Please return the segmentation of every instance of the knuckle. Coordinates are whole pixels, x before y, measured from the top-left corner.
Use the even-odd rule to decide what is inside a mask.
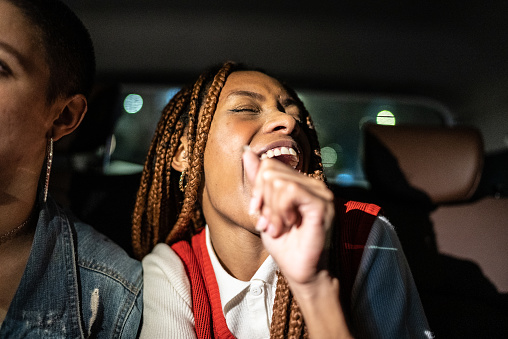
[[[262,177],[265,181],[269,181],[272,180],[275,175],[275,172],[269,167],[265,167],[261,169],[262,171]]]
[[[291,183],[286,184],[286,189],[289,194],[293,194],[297,193],[299,189],[299,185],[294,182],[289,182]]]
[[[277,178],[273,180],[273,184],[274,188],[279,189],[283,188],[285,185],[286,187],[286,185],[285,181],[279,178]]]

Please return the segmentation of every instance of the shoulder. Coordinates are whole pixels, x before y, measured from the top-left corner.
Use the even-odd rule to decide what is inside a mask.
[[[353,323],[359,337],[400,338],[415,338],[420,337],[425,338],[430,332],[423,308],[407,262],[394,228],[386,218],[382,216],[376,218],[368,238],[352,291],[352,303]]]
[[[148,264],[155,264],[159,266],[164,267],[176,268],[181,267],[183,270],[183,264],[181,260],[174,250],[168,245],[164,243],[158,243],[149,254],[145,256],[142,262],[144,266]]]
[[[79,268],[87,271],[91,274],[107,277],[117,281],[128,289],[134,293],[138,293],[142,286],[142,267],[139,261],[131,257],[117,244],[91,226],[77,219],[71,211],[63,208],[53,199],[49,197],[46,208],[51,227],[49,229],[54,230],[58,230],[59,234],[57,234],[63,241],[72,246],[67,248],[65,255],[71,255]],[[80,276],[80,281],[84,278]]]
[[[364,245],[367,241],[370,245],[377,243],[394,244],[399,247],[398,239],[394,228],[387,218],[383,214],[382,208],[374,204],[355,201],[348,201],[337,199],[335,203],[336,209],[336,213],[338,217],[342,239],[346,244],[352,241],[358,245]]]
[[[74,218],[73,214],[67,210],[60,207],[55,201],[50,198],[41,214],[41,221],[37,228],[37,232],[41,233],[37,241],[44,244],[40,246],[52,260],[57,264],[56,268],[59,272],[64,270],[68,274],[65,278],[71,280],[71,293],[79,297],[77,305],[80,310],[79,316],[83,324],[83,328],[88,331],[89,336],[100,338],[131,338],[136,336],[141,322],[143,289],[142,267],[140,262],[130,257],[122,248],[90,226]],[[53,290],[58,291],[60,285],[56,284]],[[60,279],[55,275],[55,279]]]
[[[116,281],[122,285],[133,293],[137,294],[142,286],[142,267],[140,262],[132,258],[118,245],[107,237],[96,230],[91,226],[79,220],[68,210],[63,208],[53,199],[49,197],[45,210],[50,221],[48,230],[54,230],[54,232],[59,232],[55,236],[65,243],[66,250],[64,255],[72,256],[74,260],[79,267],[80,271],[83,270],[89,274],[106,277]],[[85,275],[85,277],[80,277],[80,280],[86,279],[90,275]]]
[[[360,281],[370,281],[373,285],[379,281],[388,280],[392,281],[395,279],[405,282],[410,278],[410,273],[404,253],[394,228],[390,222],[383,216],[378,216],[374,222],[365,245],[359,269],[356,284]]]
[[[143,299],[144,309],[143,324],[141,334],[141,338],[160,338],[165,337],[196,338],[190,282],[182,262],[174,250],[166,244],[158,244],[142,261],[144,273],[144,295]]]
[[[142,285],[142,267],[139,261],[130,257],[122,248],[107,237],[97,231],[91,226],[76,220],[74,226],[76,234],[77,250],[77,262],[81,269],[85,269],[110,278],[116,280],[133,293],[138,293]]]
[[[334,239],[339,241],[342,244],[338,247],[346,246],[348,250],[348,246],[363,246],[367,240],[376,221],[382,213],[382,211],[380,207],[374,204],[352,201],[346,201],[336,197],[335,204],[336,213],[335,234]]]
[[[393,248],[397,248],[401,247],[400,242],[396,233],[396,229],[385,216],[377,216],[374,220],[367,242],[368,245],[381,245],[392,246]]]
[[[142,261],[146,288],[150,289],[150,286],[160,286],[161,283],[171,287],[177,293],[186,301],[190,304],[190,285],[188,277],[183,264],[180,258],[172,248],[166,244],[160,243],[155,246],[151,253],[146,256]]]
[[[112,336],[122,338],[136,337],[140,326],[143,307],[143,275],[141,262],[132,258],[119,246],[89,225],[73,219],[70,223],[75,234],[76,248],[75,258],[79,274],[78,276],[82,305],[81,309],[85,327],[90,329],[90,333],[95,335],[99,338]]]

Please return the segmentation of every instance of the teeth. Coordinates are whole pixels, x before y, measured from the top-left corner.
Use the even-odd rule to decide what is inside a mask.
[[[290,155],[294,157],[293,161],[292,162],[291,160],[289,165],[295,168],[299,162],[299,158],[296,151],[291,147],[278,147],[267,151],[260,156],[261,160],[265,160],[264,159],[277,157],[283,155]]]

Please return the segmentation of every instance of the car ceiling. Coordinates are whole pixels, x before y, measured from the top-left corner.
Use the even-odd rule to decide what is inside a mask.
[[[228,60],[242,61],[281,76],[299,88],[313,88],[351,92],[418,95],[438,100],[450,108],[459,123],[474,124],[483,129],[487,149],[508,148],[508,121],[506,111],[508,100],[508,1],[447,1],[401,2],[396,0],[363,2],[353,1],[320,2],[258,1],[186,1],[179,3],[162,0],[66,0],[70,7],[75,10],[89,28],[96,47],[99,79],[118,79],[123,81],[186,82],[212,63]]]

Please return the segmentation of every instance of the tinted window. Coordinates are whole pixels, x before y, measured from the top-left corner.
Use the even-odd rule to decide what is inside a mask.
[[[351,94],[300,91],[298,92],[314,120],[322,148],[323,162],[329,181],[344,185],[366,185],[361,167],[360,153],[361,149],[361,129],[363,124],[370,122],[385,124],[425,124],[444,125],[451,124],[450,116],[446,108],[435,102],[417,98],[370,96],[363,96]],[[171,97],[179,90],[179,86],[150,86],[130,84],[122,86],[120,98],[121,102],[121,112],[106,152],[106,173],[117,174],[141,171],[151,139],[162,110]]]

